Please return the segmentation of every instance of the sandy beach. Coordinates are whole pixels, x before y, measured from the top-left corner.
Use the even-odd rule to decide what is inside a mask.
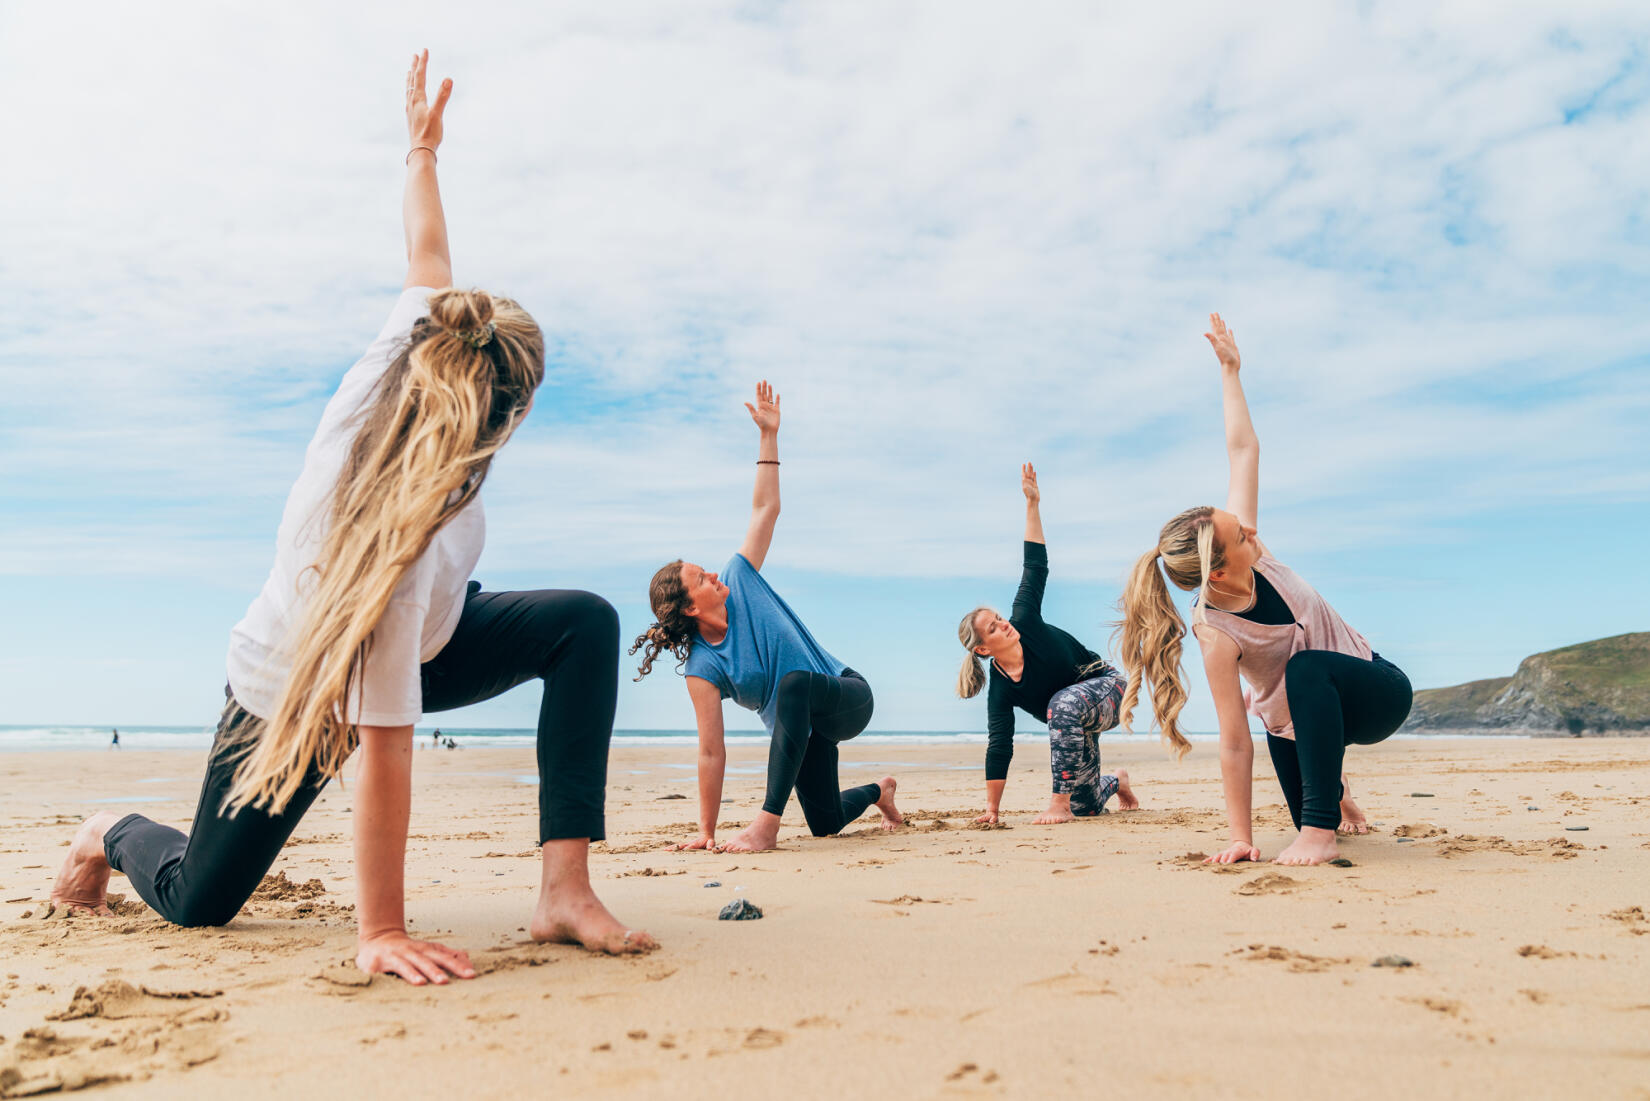
[[[609,840],[591,860],[599,892],[621,918],[652,931],[664,947],[646,958],[610,959],[526,939],[539,868],[531,749],[419,750],[407,879],[413,931],[468,949],[483,974],[447,988],[418,988],[354,972],[349,794],[334,784],[304,822],[257,899],[228,928],[188,930],[165,925],[116,877],[117,917],[62,917],[41,904],[74,826],[93,809],[137,809],[182,826],[192,812],[203,755],[189,750],[1,754],[0,1093],[9,1096],[91,1087],[110,1097],[845,1097],[1035,1097],[1132,1093],[1156,1097],[1650,1097],[1650,741],[1400,740],[1348,754],[1357,791],[1378,832],[1341,843],[1351,867],[1202,866],[1226,834],[1213,746],[1176,766],[1153,744],[1108,746],[1107,763],[1130,768],[1145,808],[1056,827],[1030,824],[1047,799],[1046,757],[1022,746],[1009,781],[1007,829],[970,828],[982,801],[978,753],[951,746],[845,746],[844,784],[897,774],[908,826],[886,835],[868,815],[838,839],[807,838],[793,807],[778,852],[746,857],[667,851],[694,828],[690,756],[681,748],[616,748],[610,765]],[[732,748],[726,820],[744,823],[759,799],[761,748]],[[1262,752],[1257,754],[1257,843],[1274,855],[1290,831]],[[763,908],[763,921],[718,922],[717,910],[740,897]],[[1372,966],[1395,955],[1413,966]]]

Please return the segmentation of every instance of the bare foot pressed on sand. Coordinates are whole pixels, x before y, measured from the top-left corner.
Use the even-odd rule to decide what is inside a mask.
[[[1354,800],[1348,783],[1343,775],[1342,780],[1343,795],[1339,805],[1341,820],[1338,832],[1349,835],[1370,833],[1370,828],[1365,814]]]
[[[1070,796],[1055,794],[1051,799],[1049,808],[1032,820],[1034,824],[1060,824],[1074,821],[1075,817],[1070,808]]]
[[[1118,783],[1116,794],[1120,811],[1136,810],[1140,808],[1140,802],[1132,788],[1127,770],[1120,768],[1115,773]]]
[[[1274,859],[1274,863],[1290,865],[1315,865],[1337,858],[1339,854],[1334,831],[1307,826],[1301,829],[1300,836]]]
[[[542,896],[533,916],[529,929],[532,939],[539,942],[577,944],[591,951],[617,955],[646,953],[660,947],[645,930],[632,930],[617,920],[587,887],[582,894],[572,891],[562,893],[556,897]]]
[[[761,810],[753,822],[717,848],[717,852],[758,852],[776,849],[780,817]]]
[[[92,816],[81,826],[72,843],[53,885],[50,897],[53,903],[62,908],[107,914],[111,912],[106,905],[106,891],[111,872],[104,848],[104,835],[120,817],[112,813],[102,812]]]
[[[880,780],[881,798],[874,804],[882,816],[881,829],[891,831],[903,825],[903,816],[894,803],[897,784],[895,778],[888,776]]]

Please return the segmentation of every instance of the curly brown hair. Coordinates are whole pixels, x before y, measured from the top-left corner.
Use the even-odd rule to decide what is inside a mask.
[[[657,621],[637,638],[627,653],[633,655],[646,648],[636,681],[651,673],[653,663],[661,652],[668,650],[678,659],[678,672],[691,651],[697,636],[693,619],[685,613],[689,602],[682,576],[683,560],[677,559],[660,568],[653,577],[649,589],[650,605]]]

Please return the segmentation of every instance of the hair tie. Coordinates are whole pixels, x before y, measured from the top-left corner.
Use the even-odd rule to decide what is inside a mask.
[[[482,325],[472,329],[464,330],[450,330],[454,336],[478,351],[492,341],[496,330],[496,323],[490,319]]]

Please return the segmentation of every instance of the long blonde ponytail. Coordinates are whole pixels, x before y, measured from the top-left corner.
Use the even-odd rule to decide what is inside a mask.
[[[1165,585],[1164,576],[1184,590],[1206,586],[1209,572],[1221,566],[1221,555],[1214,542],[1213,508],[1202,506],[1178,514],[1163,527],[1157,547],[1141,556],[1131,570],[1120,601],[1122,617],[1113,636],[1128,677],[1120,709],[1120,723],[1124,730],[1132,730],[1132,716],[1145,682],[1150,681],[1154,720],[1177,757],[1182,758],[1192,749],[1177,719],[1188,699],[1181,659],[1186,627]],[[1193,611],[1194,623],[1202,623],[1201,603]]]
[[[278,813],[299,790],[311,768],[327,779],[338,774],[358,741],[352,714],[360,705],[360,679],[374,630],[398,584],[441,527],[474,499],[487,475],[492,458],[516,429],[544,375],[544,340],[539,327],[517,303],[481,292],[447,289],[430,296],[430,315],[416,323],[407,343],[380,380],[334,490],[327,530],[295,633],[292,665],[274,714],[244,753],[224,808],[230,812],[249,805]]]
[[[958,696],[965,699],[974,697],[982,690],[986,681],[984,662],[975,649],[982,644],[975,624],[976,618],[982,612],[990,612],[991,608],[980,606],[968,613],[959,624],[958,637],[966,652],[956,686]]]

